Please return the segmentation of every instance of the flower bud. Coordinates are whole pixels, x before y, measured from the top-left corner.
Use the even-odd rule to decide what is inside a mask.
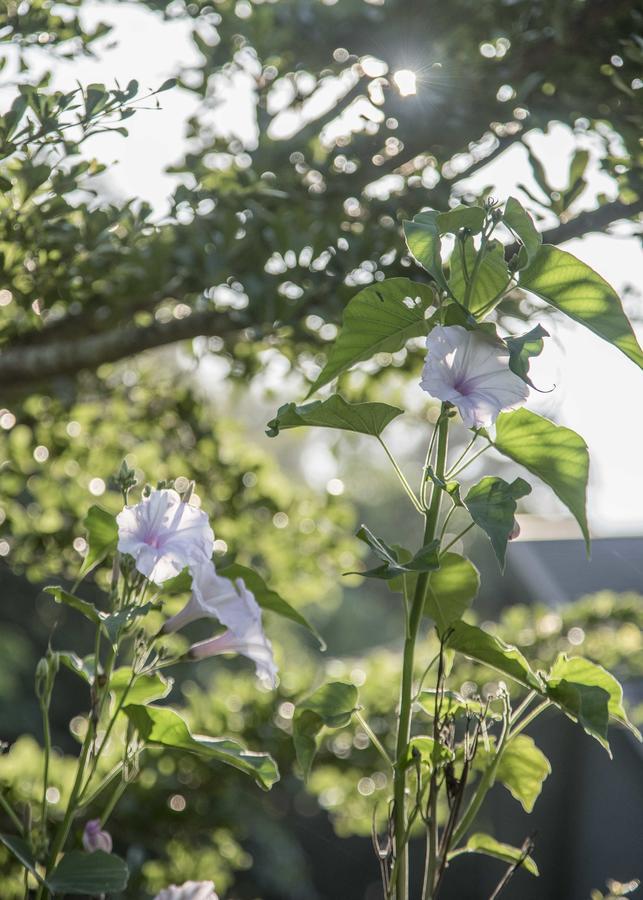
[[[99,850],[110,853],[112,849],[112,839],[110,834],[101,828],[100,818],[86,821],[83,833],[82,842],[84,849],[88,852],[93,852]]]
[[[514,540],[518,538],[521,532],[520,526],[517,520],[514,519],[513,527],[508,539],[510,540]]]

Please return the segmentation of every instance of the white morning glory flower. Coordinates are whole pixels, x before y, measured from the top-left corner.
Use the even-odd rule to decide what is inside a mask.
[[[211,559],[214,548],[214,536],[206,514],[201,510],[182,501],[178,493],[172,489],[154,490],[134,506],[126,506],[117,517],[118,531],[118,550],[133,557],[138,571],[154,582],[160,584],[176,576],[189,564]]]
[[[423,389],[436,398],[452,404],[458,409],[465,425],[470,428],[488,427],[494,424],[501,411],[515,409],[524,403],[529,395],[529,389],[525,382],[509,369],[509,352],[505,347],[481,332],[467,330],[461,326],[435,326],[427,337],[427,354],[420,384]]]
[[[212,562],[208,560],[190,566],[192,578],[192,595],[184,608],[166,622],[162,629],[163,633],[175,632],[193,621],[205,618],[216,618],[236,635],[242,637],[254,622],[261,622],[261,610],[252,593],[246,587],[244,581],[240,578],[234,583],[229,579],[218,575]]]
[[[257,677],[267,687],[272,688],[276,686],[277,667],[274,661],[272,645],[262,629],[261,621],[257,620],[248,627],[243,635],[237,635],[230,629],[218,636],[211,639],[194,644],[189,651],[189,656],[196,660],[222,654],[233,653],[243,655],[255,663]]]
[[[155,896],[154,900],[219,900],[218,895],[215,893],[213,881],[189,881],[180,886],[170,885]]]

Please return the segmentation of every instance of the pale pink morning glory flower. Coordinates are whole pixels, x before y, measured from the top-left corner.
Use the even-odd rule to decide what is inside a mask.
[[[189,564],[211,559],[214,548],[214,536],[206,514],[201,510],[182,501],[178,493],[171,489],[154,490],[136,505],[125,507],[117,517],[118,531],[118,551],[133,556],[138,571],[154,582],[160,584],[176,576]]]
[[[193,645],[189,651],[189,656],[196,660],[222,654],[233,653],[243,655],[255,663],[257,677],[266,687],[275,688],[276,682],[277,668],[274,661],[272,646],[265,634],[260,621],[256,620],[248,627],[243,635],[237,635],[230,629],[216,637]]]
[[[436,398],[452,404],[458,409],[465,425],[470,428],[488,427],[494,424],[501,411],[515,409],[524,403],[529,395],[529,389],[525,382],[509,369],[509,352],[504,346],[481,332],[467,330],[461,326],[435,326],[427,337],[427,354],[420,384],[423,389]]]
[[[156,895],[155,900],[219,900],[218,895],[215,893],[213,881],[189,881],[180,886],[174,885],[169,886]]]
[[[93,819],[87,821],[84,827],[82,838],[82,842],[84,849],[88,852],[92,852],[100,850],[110,854],[112,850],[112,839],[110,834],[106,831],[102,829],[100,819]]]
[[[218,575],[212,562],[208,560],[190,566],[192,578],[192,593],[190,599],[184,608],[166,622],[162,629],[163,633],[175,632],[193,621],[205,618],[216,618],[237,636],[243,636],[252,623],[261,621],[261,611],[251,591],[246,588],[244,581],[240,578],[234,583],[229,579]]]

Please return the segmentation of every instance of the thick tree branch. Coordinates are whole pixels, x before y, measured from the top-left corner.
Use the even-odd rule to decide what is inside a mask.
[[[31,347],[9,348],[0,353],[0,383],[4,389],[21,387],[64,375],[71,375],[85,369],[95,370],[101,364],[116,361],[156,347],[199,336],[227,334],[239,330],[244,326],[235,321],[230,314],[215,312],[198,312],[181,319],[144,326],[124,325],[100,334],[69,340],[58,340],[48,344]]]
[[[216,335],[223,337],[237,333],[249,323],[241,321],[235,313],[213,312],[195,312],[184,318],[144,326],[120,325],[102,333],[60,338],[33,346],[8,346],[0,355],[0,384],[4,390],[13,392],[60,376],[73,375],[83,370],[94,370],[103,363],[114,362],[150,349],[199,336]],[[575,218],[543,233],[543,242],[556,244],[592,232],[601,231],[614,221],[632,218],[643,211],[643,198],[630,205],[617,201],[606,204],[594,211],[582,213]],[[268,327],[263,323],[256,323],[261,327]]]
[[[633,218],[643,212],[643,196],[630,205],[617,200],[603,205],[594,210],[581,213],[572,219],[555,227],[543,233],[543,241],[552,244],[557,244],[595,232],[600,232],[613,222]]]

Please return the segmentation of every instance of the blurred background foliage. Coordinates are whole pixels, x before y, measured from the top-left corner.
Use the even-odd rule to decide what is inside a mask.
[[[88,1],[5,0],[0,5],[0,188],[0,551],[4,602],[0,654],[1,735],[14,745],[0,761],[0,780],[17,778],[16,799],[28,799],[39,758],[37,712],[30,674],[51,633],[86,637],[71,613],[53,607],[38,594],[44,578],[73,579],[84,550],[82,520],[91,501],[118,510],[109,479],[125,456],[143,481],[180,477],[196,480],[196,494],[214,522],[218,555],[256,567],[276,590],[313,620],[330,644],[325,658],[303,633],[269,620],[283,673],[278,695],[261,693],[244,664],[206,664],[177,673],[176,689],[186,697],[194,729],[235,735],[276,755],[285,779],[269,796],[196,760],[178,771],[170,754],[150,755],[138,785],[117,808],[112,829],[135,874],[129,897],[145,897],[170,880],[213,877],[220,891],[235,896],[307,900],[327,896],[310,862],[333,828],[347,839],[346,859],[368,859],[371,816],[388,788],[373,748],[360,728],[326,736],[308,791],[296,774],[288,735],[295,700],[326,677],[353,679],[375,729],[388,734],[395,703],[398,597],[340,574],[359,567],[353,531],[361,517],[404,535],[411,509],[398,502],[380,450],[359,439],[295,436],[277,448],[261,432],[285,386],[302,397],[334,336],[346,301],[361,284],[410,272],[399,223],[425,205],[444,207],[485,197],[492,188],[472,189],[466,180],[514,145],[526,155],[536,188],[522,187],[534,216],[551,243],[601,230],[641,212],[641,12],[626,0],[513,0],[429,2],[410,0],[142,1],[156,16],[189,22],[199,61],[176,71],[177,85],[88,85],[62,93],[50,85],[56,62],[98,52],[110,38],[110,24],[86,25]],[[497,631],[546,663],[560,650],[573,651],[570,629],[583,629],[583,652],[626,680],[642,677],[640,597],[603,593],[557,610],[514,605],[502,612]],[[158,91],[187,90],[199,103],[185,136],[185,156],[172,167],[180,182],[164,212],[133,199],[116,201],[103,190],[110,171],[91,152],[104,129],[126,133],[127,119],[164,100]],[[344,391],[357,399],[374,395],[370,374],[378,371],[377,396],[411,409],[403,439],[417,455],[436,408],[408,395],[408,375],[419,368],[420,353],[400,352],[348,377]],[[612,194],[588,198],[588,155],[579,142],[565,184],[553,188],[524,135],[559,121],[599,148],[600,168],[612,181]],[[74,740],[67,724],[87,700],[67,672],[57,706],[55,788],[64,794]],[[250,121],[237,129],[221,113],[231,89],[249,97]],[[423,90],[403,98],[390,77],[398,69],[413,69]],[[461,662],[454,681],[485,686],[494,676]],[[532,307],[518,296],[498,310],[498,317],[525,318]],[[21,896],[19,882],[1,853],[5,897]],[[480,616],[496,614],[491,595],[482,594]],[[342,481],[334,476],[338,447],[343,455]]]

